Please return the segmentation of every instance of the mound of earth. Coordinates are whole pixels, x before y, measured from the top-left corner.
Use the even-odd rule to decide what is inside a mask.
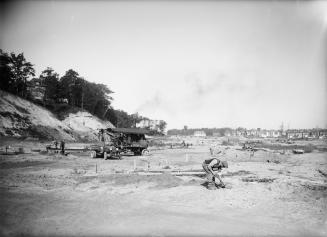
[[[64,121],[59,120],[56,115],[46,109],[31,102],[6,92],[0,90],[0,136],[7,137],[33,137],[48,140],[56,139],[57,140],[75,141],[82,138],[85,140],[97,140],[97,129],[109,127],[114,127],[110,122],[105,122],[90,114],[85,112],[79,112],[75,114],[69,114]]]
[[[83,138],[87,140],[96,140],[97,138],[97,133],[98,129],[105,128],[114,128],[114,127],[110,122],[106,121],[104,121],[91,114],[87,112],[81,112],[81,111],[74,114],[70,113],[62,122],[71,129],[76,132]]]

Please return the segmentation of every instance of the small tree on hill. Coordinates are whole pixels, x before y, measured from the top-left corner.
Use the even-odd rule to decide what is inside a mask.
[[[167,124],[164,120],[160,120],[159,123],[159,131],[162,133],[164,133],[165,129],[167,125]]]
[[[68,104],[74,106],[75,106],[75,99],[76,99],[75,95],[77,90],[76,89],[76,82],[79,76],[79,74],[75,71],[71,69],[65,73],[65,75],[60,78],[60,97],[63,98],[67,98],[68,100]]]
[[[39,78],[40,78],[42,83],[45,87],[45,91],[44,100],[46,103],[49,99],[50,100],[53,102],[54,102],[58,99],[59,89],[59,76],[57,73],[56,74],[52,68],[49,67],[43,71],[42,72]]]

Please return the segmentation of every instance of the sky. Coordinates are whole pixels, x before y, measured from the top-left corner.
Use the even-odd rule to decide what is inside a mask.
[[[213,127],[235,127],[278,129],[283,122],[285,128],[302,128],[327,127],[327,73],[326,69],[327,37],[327,1],[70,1],[18,1],[13,3],[7,3],[2,9],[0,28],[0,48],[7,52],[24,53],[27,60],[33,63],[38,76],[46,67],[51,67],[61,76],[69,69],[74,69],[84,78],[93,82],[106,84],[113,92],[113,107],[132,113],[136,113],[154,119],[164,119],[168,124],[167,129],[181,128],[185,125],[192,128]]]

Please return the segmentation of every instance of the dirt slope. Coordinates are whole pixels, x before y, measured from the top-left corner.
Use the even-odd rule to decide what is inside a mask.
[[[97,129],[104,127],[112,127],[112,124],[105,122],[86,112],[74,114],[75,115],[69,114],[67,118],[63,121],[58,120],[54,114],[42,107],[21,98],[0,90],[0,136],[28,137],[35,137],[43,139],[54,139],[77,140],[81,138],[91,140],[95,140],[96,138]]]
[[[114,127],[110,122],[106,121],[104,121],[91,114],[87,112],[78,112],[74,114],[69,114],[62,122],[71,129],[79,134],[83,139],[92,140],[96,140],[97,138],[97,130],[103,128],[108,128],[108,127],[112,128]]]

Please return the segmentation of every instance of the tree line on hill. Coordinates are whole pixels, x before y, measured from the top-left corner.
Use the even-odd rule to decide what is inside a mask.
[[[55,113],[60,118],[69,112],[86,111],[104,120],[109,120],[115,127],[124,127],[128,128],[135,127],[138,122],[148,118],[141,116],[137,113],[133,114],[129,114],[123,110],[115,109],[111,106],[113,99],[112,95],[113,91],[107,85],[90,82],[83,78],[75,70],[70,69],[61,77],[53,69],[49,67],[42,71],[39,77],[35,77],[35,70],[32,63],[28,62],[25,58],[23,53],[18,54],[5,52],[0,49],[0,89],[40,104]],[[37,84],[43,89],[43,96],[41,101],[35,101],[29,89],[30,83]],[[166,121],[163,123],[159,130],[163,132],[166,126]],[[28,80],[32,77],[34,77],[32,80]]]

